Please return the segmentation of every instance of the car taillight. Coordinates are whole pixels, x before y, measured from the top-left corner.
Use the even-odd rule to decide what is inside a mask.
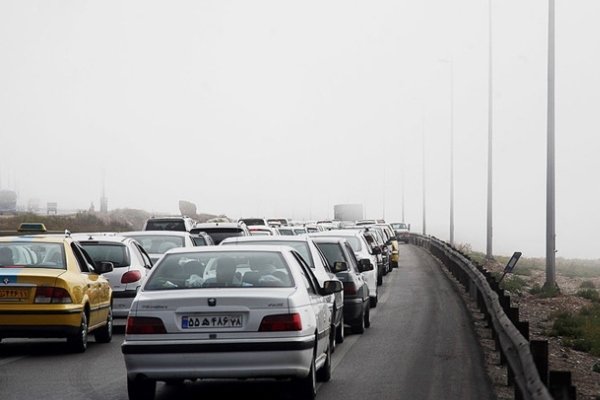
[[[35,296],[34,303],[43,304],[71,304],[72,300],[70,295],[66,289],[57,287],[37,287]]]
[[[122,275],[121,280],[121,284],[126,284],[135,282],[139,281],[142,277],[141,271],[137,270],[131,270]]]
[[[357,294],[357,288],[355,284],[351,282],[345,282],[343,283],[344,289],[344,295],[353,296]]]
[[[293,314],[282,314],[265,316],[262,320],[259,329],[259,331],[263,332],[268,331],[274,332],[275,331],[302,331],[302,324],[300,314],[295,313]]]
[[[160,318],[152,317],[133,317],[129,316],[127,320],[126,334],[159,334],[166,333],[166,330],[162,321]]]

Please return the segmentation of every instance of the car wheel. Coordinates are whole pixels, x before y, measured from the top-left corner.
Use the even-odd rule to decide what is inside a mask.
[[[377,292],[375,297],[370,297],[370,307],[372,308],[376,308],[378,303],[378,295]]]
[[[328,382],[331,378],[331,366],[332,348],[332,344],[336,341],[331,339],[326,352],[327,357],[325,363],[322,368],[317,371],[317,380],[323,382]]]
[[[345,338],[344,325],[344,318],[342,315],[342,319],[340,324],[337,330],[336,331],[335,341],[339,344],[343,343]]]
[[[67,338],[67,343],[72,352],[81,353],[85,352],[87,348],[88,336],[88,325],[87,316],[84,311],[82,314],[80,326],[77,334]]]
[[[313,355],[309,372],[307,376],[303,378],[298,378],[296,381],[296,394],[298,400],[311,400],[315,399],[316,395],[316,389],[317,383],[315,367],[315,355]]]
[[[364,333],[365,329],[365,309],[363,309],[361,315],[359,319],[356,323],[352,325],[352,329],[353,333],[361,334]]]
[[[377,280],[377,286],[381,286],[383,283],[383,273],[379,274],[378,273]]]
[[[364,325],[366,328],[370,328],[370,305],[367,305],[366,307],[364,321]]]
[[[128,396],[129,400],[153,400],[155,396],[156,386],[156,381],[148,379],[132,379],[128,377],[127,380],[127,386]]]
[[[112,305],[109,309],[107,318],[106,323],[103,327],[99,328],[94,334],[96,342],[101,343],[109,343],[112,339],[113,328]]]

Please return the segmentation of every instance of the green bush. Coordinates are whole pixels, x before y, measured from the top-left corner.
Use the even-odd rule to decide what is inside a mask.
[[[592,281],[586,280],[588,281],[583,281],[580,286],[581,289],[595,289],[595,285],[593,281]]]
[[[560,295],[560,291],[558,287],[549,287],[541,286],[538,284],[534,284],[530,290],[528,291],[532,294],[538,296],[542,298],[547,298],[556,297]]]
[[[506,290],[514,294],[520,294],[527,285],[527,283],[524,279],[514,275],[507,275],[501,284],[502,289]]]
[[[564,343],[576,350],[588,352],[594,356],[600,356],[600,304],[595,304],[581,310],[576,316],[568,313],[561,313],[557,315],[550,334],[554,336],[561,336],[565,338]]]
[[[577,292],[577,296],[596,302],[600,301],[600,295],[598,291],[594,289],[581,289]]]

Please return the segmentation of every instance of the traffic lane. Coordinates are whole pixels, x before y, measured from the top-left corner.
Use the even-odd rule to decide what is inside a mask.
[[[378,397],[394,399],[401,398],[420,399],[435,398],[488,399],[490,394],[479,386],[487,387],[487,378],[469,370],[483,371],[480,351],[474,339],[466,313],[456,294],[431,257],[419,249],[411,246],[401,246],[402,253],[400,266],[385,278],[378,307],[371,310],[372,325],[364,335],[351,335],[337,348],[332,361],[334,370],[332,381],[319,385],[318,399],[361,399]],[[0,346],[0,383],[3,390],[3,399],[17,399],[42,397],[46,400],[61,399],[108,399],[127,400],[126,372],[120,346],[123,340],[123,334],[116,334],[110,344],[97,344],[91,341],[85,354],[69,354],[64,341],[37,341],[10,339]],[[289,382],[253,381],[232,380],[189,382],[181,386],[157,385],[157,399],[217,399],[238,397],[285,400],[291,397]]]
[[[320,388],[319,398],[368,399],[494,399],[492,389],[484,367],[483,355],[470,322],[467,310],[451,284],[430,255],[418,247],[406,245],[401,247],[400,264],[388,278],[387,289],[377,309],[376,322],[353,346],[336,369],[332,381]]]

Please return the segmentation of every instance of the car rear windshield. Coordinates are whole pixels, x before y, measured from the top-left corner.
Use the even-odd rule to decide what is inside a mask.
[[[143,290],[164,290],[216,288],[254,288],[277,287],[294,287],[294,281],[288,266],[281,254],[276,252],[262,251],[215,251],[207,252],[176,254],[168,254],[156,265]]]
[[[244,236],[242,229],[236,228],[217,228],[203,228],[198,231],[203,231],[207,233],[214,240],[215,244],[219,244],[223,239],[230,237],[237,237]]]
[[[184,238],[179,236],[159,235],[138,235],[134,236],[130,236],[140,243],[146,252],[153,254],[162,254],[169,250],[173,248],[184,247]]]
[[[148,221],[144,230],[148,230],[148,231],[152,230],[179,231],[186,231],[185,224],[183,220],[154,219]]]
[[[402,223],[393,223],[391,225],[393,229],[407,229],[407,228],[406,224]]]
[[[279,228],[279,233],[282,235],[290,236],[294,236],[295,234],[293,230],[289,229],[283,229]]]
[[[115,268],[124,267],[128,267],[130,264],[130,259],[125,245],[117,243],[109,243],[87,242],[79,242],[81,244],[95,263],[102,262],[112,262]]]
[[[63,243],[44,243],[37,241],[28,241],[26,242],[8,242],[0,243],[0,268],[8,268],[12,267],[23,268],[41,268],[66,269],[66,263]]]
[[[306,229],[302,228],[300,229],[294,229],[294,232],[299,235],[301,234],[305,234],[307,233]]]
[[[363,249],[362,248],[361,242],[358,237],[354,236],[340,236],[330,235],[333,237],[339,237],[347,240],[354,252],[359,252]]]
[[[330,265],[334,265],[335,262],[347,262],[345,258],[344,254],[339,244],[335,243],[317,243],[317,245],[321,251],[322,251]]]
[[[265,225],[265,224],[264,220],[260,219],[244,219],[240,220],[243,221],[247,226],[256,225]]]
[[[223,243],[223,245],[235,244],[242,245],[249,245],[247,244],[263,245],[288,246],[294,248],[303,258],[308,265],[312,268],[314,268],[314,264],[307,241],[279,240],[253,240],[251,241],[243,241],[235,242]]]

